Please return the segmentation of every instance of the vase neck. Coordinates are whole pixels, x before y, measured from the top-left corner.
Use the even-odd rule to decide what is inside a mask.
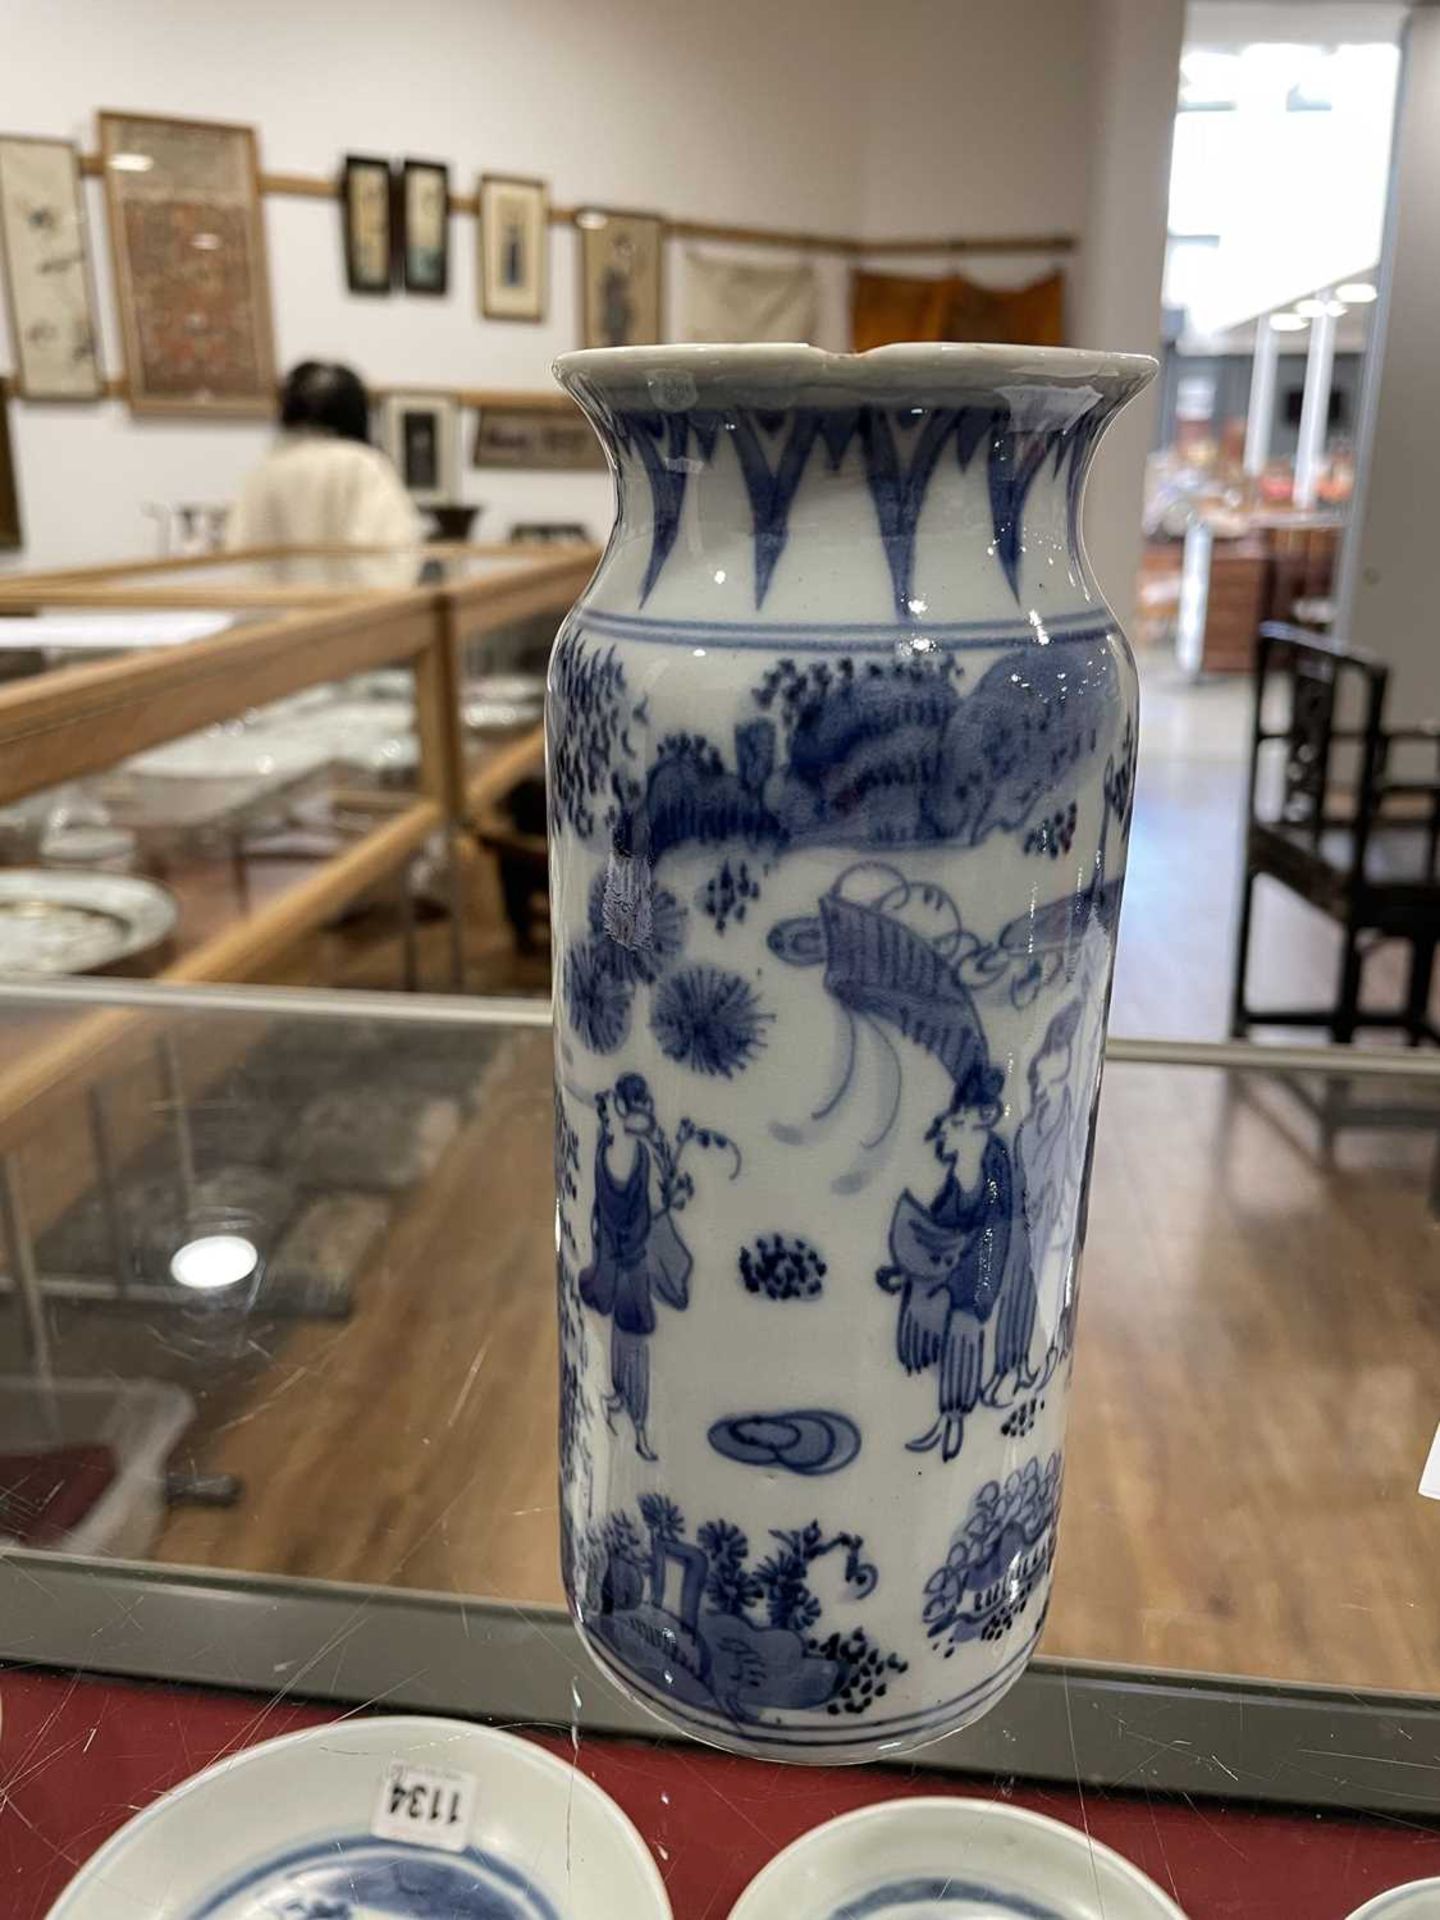
[[[897,402],[782,407],[613,403],[591,389],[576,391],[608,451],[617,484],[617,529],[591,593],[593,603],[656,617],[695,617],[698,606],[721,622],[845,617],[920,626],[959,619],[1031,620],[1094,609],[1100,600],[1083,558],[1078,522],[1084,483],[1096,444],[1124,397],[1091,386],[1035,384],[944,404]]]

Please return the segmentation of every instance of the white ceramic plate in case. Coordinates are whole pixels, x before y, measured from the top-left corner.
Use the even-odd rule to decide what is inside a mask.
[[[1432,1878],[1405,1884],[1383,1892],[1352,1913],[1348,1920],[1440,1920],[1440,1878]]]
[[[148,951],[169,937],[179,917],[176,900],[165,888],[142,878],[98,872],[13,869],[0,872],[0,974],[47,976],[90,971]]]
[[[670,1909],[656,1865],[633,1825],[608,1796],[571,1766],[525,1740],[459,1721],[409,1717],[338,1722],[251,1748],[208,1768],[129,1822],[90,1860],[50,1912],[49,1920],[378,1920],[668,1920]],[[443,1776],[437,1792],[461,1795],[460,1850],[377,1835],[377,1809],[388,1804],[387,1783],[393,1766],[408,1768],[406,1781]]]
[[[753,1880],[731,1912],[730,1920],[1185,1920],[1179,1908],[1123,1857],[1067,1825],[1023,1810],[983,1800],[936,1798],[892,1801],[862,1809],[811,1831],[783,1852]]]

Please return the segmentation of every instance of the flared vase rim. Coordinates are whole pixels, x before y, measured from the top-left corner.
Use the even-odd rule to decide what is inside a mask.
[[[947,405],[969,398],[993,397],[1013,388],[1093,389],[1097,398],[1117,407],[1147,386],[1158,370],[1158,360],[1147,354],[999,344],[934,342],[889,344],[862,352],[832,352],[802,343],[693,344],[580,349],[560,355],[553,364],[554,377],[571,394],[596,393],[611,403],[674,412],[709,404],[772,407],[882,405]]]

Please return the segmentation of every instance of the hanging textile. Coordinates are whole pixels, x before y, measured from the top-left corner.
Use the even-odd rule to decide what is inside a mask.
[[[1064,275],[1058,269],[1024,286],[1009,289],[984,286],[959,273],[940,278],[880,274],[857,269],[852,277],[852,338],[855,351],[902,341],[985,341],[1025,345],[1048,346],[1064,344]]]
[[[852,345],[858,351],[902,341],[936,341],[944,338],[944,318],[948,284],[944,279],[884,274],[858,269],[851,276]]]
[[[778,265],[759,265],[722,258],[691,250],[685,255],[685,337],[689,342],[710,343],[755,341],[806,342],[814,340],[818,319],[818,288],[813,264],[808,261]]]
[[[1037,346],[1058,346],[1064,344],[1064,274],[1057,270],[1018,288],[997,288],[981,285],[960,274],[949,277],[943,337],[956,341],[988,341]]]

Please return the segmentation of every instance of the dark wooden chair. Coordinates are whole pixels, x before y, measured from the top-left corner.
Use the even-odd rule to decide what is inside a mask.
[[[536,775],[520,781],[476,822],[477,839],[496,856],[505,911],[519,954],[530,955],[543,950],[549,938],[548,845],[546,834],[546,791],[543,776]]]
[[[1429,1010],[1440,925],[1440,726],[1390,727],[1385,720],[1388,668],[1365,654],[1343,650],[1300,628],[1272,622],[1260,628],[1246,812],[1245,867],[1232,1000],[1232,1033],[1242,1037],[1255,1025],[1325,1028],[1336,1042],[1350,1042],[1360,1027],[1400,1029],[1413,1045],[1440,1040]],[[1323,1008],[1253,1008],[1246,991],[1255,884],[1265,874],[1338,922],[1344,934],[1335,1003]],[[1364,959],[1373,946],[1395,939],[1409,945],[1410,957],[1404,1006],[1393,1010],[1367,1010],[1360,1005]],[[1407,778],[1394,770],[1401,750],[1433,760],[1433,770]]]
[[[504,908],[519,954],[532,955],[545,949],[549,930],[547,817],[543,728],[538,728],[499,751],[470,786],[471,826],[478,844],[496,857]]]

